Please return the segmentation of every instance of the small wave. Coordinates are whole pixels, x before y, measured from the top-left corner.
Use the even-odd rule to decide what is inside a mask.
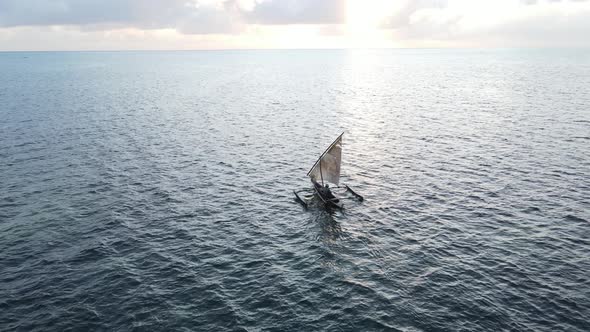
[[[587,222],[587,220],[580,217],[574,215],[568,214],[563,218],[569,221],[580,222]]]

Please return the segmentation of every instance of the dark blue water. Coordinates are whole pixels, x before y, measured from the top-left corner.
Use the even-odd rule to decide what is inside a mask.
[[[124,330],[361,331],[382,330],[419,331],[590,331],[590,52],[578,50],[410,50],[360,51],[227,51],[196,52],[0,53],[0,331]],[[344,130],[343,180],[367,198],[363,203],[348,201],[344,212],[328,213],[315,207],[306,211],[293,200],[292,189],[310,186],[305,174],[327,145]]]

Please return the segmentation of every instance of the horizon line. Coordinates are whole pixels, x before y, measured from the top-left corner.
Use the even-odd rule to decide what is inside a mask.
[[[476,47],[353,47],[331,48],[219,48],[187,49],[106,49],[52,50],[0,50],[0,53],[19,53],[30,52],[28,53],[70,52],[74,53],[78,52],[168,52],[197,52],[201,51],[205,52],[218,51],[315,51],[358,50],[485,50],[518,49],[529,50],[552,49],[586,49],[590,50],[590,46],[501,46],[480,46]]]

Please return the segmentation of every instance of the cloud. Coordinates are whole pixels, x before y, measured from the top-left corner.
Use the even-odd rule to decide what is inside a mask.
[[[345,22],[345,1],[341,0],[269,0],[258,3],[251,11],[244,13],[246,18],[249,22],[261,24],[340,24]]]
[[[417,0],[403,2],[384,20],[381,27],[390,31],[392,38],[413,46],[441,46],[498,46],[502,47],[553,46],[590,46],[590,40],[586,37],[590,29],[590,1],[582,0],[498,0],[493,2],[466,0]]]
[[[235,25],[231,13],[226,12],[223,6],[214,3],[202,4],[198,2],[188,2],[184,0],[87,0],[83,1],[75,0],[1,0],[0,5],[0,26],[8,27],[25,26],[77,26],[99,30],[130,27],[144,29],[176,28],[189,33],[226,33],[235,30]]]
[[[544,0],[546,1],[540,0],[521,0],[522,3],[528,5],[533,5],[545,2],[556,3],[558,3],[564,1],[566,0]],[[584,2],[588,0],[570,0],[568,1],[577,2]]]
[[[231,34],[238,33],[243,30],[244,26],[241,19],[239,11],[227,6],[219,7],[203,6],[205,7],[198,7],[175,16],[166,22],[165,26],[174,28],[181,33],[190,34]]]
[[[14,26],[55,25],[73,25],[130,23],[134,24],[143,20],[148,21],[156,19],[158,15],[157,9],[161,9],[168,2],[164,0],[151,1],[143,3],[139,0],[118,1],[114,0],[89,0],[85,1],[67,0],[60,1],[52,0],[1,0],[0,5],[0,25],[10,27]],[[182,1],[172,0],[167,7],[176,9]]]
[[[381,26],[384,28],[397,28],[406,26],[410,25],[412,16],[417,12],[424,9],[435,8],[444,8],[448,5],[448,1],[444,0],[417,0],[415,1],[404,1],[400,2],[401,5],[395,9],[393,15],[392,15],[385,19]]]
[[[323,47],[328,44],[337,47],[377,47],[400,46],[418,47],[521,46],[590,46],[590,0],[369,0],[81,0],[0,0],[0,49],[48,48],[44,41],[62,41],[60,48],[90,49],[185,48]]]
[[[245,24],[323,24],[342,23],[345,18],[345,0],[327,0],[323,1],[307,0],[264,0],[260,1],[220,0],[87,0],[0,0],[0,27],[37,26],[78,26],[84,29],[101,30],[125,28],[156,29],[172,28],[187,34],[236,33],[241,31]]]
[[[412,1],[401,1],[399,6],[395,8],[392,15],[383,20],[380,26],[385,29],[392,29],[396,39],[408,40],[409,39],[446,39],[453,33],[455,26],[461,19],[461,14],[446,10],[449,4],[448,0],[416,0]]]
[[[492,26],[471,32],[463,38],[473,41],[481,35],[486,43],[495,46],[501,46],[512,47],[516,46],[535,47],[545,47],[549,46],[560,47],[590,47],[590,41],[588,34],[590,27],[590,8],[570,13],[563,13],[545,12],[525,17],[510,20],[501,25]]]

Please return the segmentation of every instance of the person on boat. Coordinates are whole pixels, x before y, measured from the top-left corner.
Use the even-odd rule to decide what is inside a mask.
[[[316,188],[322,197],[327,200],[337,203],[339,202],[339,199],[332,193],[328,184],[327,183],[323,186],[318,183],[314,180],[312,180],[313,183]]]

